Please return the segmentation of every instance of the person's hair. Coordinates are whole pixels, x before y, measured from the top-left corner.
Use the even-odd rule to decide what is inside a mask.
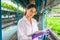
[[[28,9],[32,8],[36,8],[36,5],[34,4],[29,4],[25,7]],[[24,15],[26,15],[26,10],[25,13]]]

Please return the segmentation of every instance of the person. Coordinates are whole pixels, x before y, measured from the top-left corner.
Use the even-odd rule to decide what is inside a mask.
[[[32,40],[32,36],[28,36],[32,34],[33,34],[38,31],[38,25],[37,21],[32,17],[34,16],[36,11],[36,7],[35,4],[30,4],[26,6],[25,13],[23,17],[18,21],[18,27],[17,32],[18,36],[18,40]],[[38,40],[38,37],[34,39],[34,40]]]

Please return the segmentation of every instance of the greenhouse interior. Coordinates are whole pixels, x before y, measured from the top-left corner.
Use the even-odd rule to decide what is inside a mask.
[[[50,29],[50,33],[45,35],[44,38],[41,36],[40,35],[39,40],[60,40],[60,0],[1,0],[1,8],[2,16],[1,14],[2,26],[2,40],[18,40],[17,35],[17,24],[20,18],[21,19],[23,17],[25,10],[26,5],[30,4],[31,3],[35,4],[36,5],[36,9],[37,9],[36,13],[33,18],[35,18],[37,21],[39,25],[38,24],[39,28],[38,26],[39,30],[42,30],[48,27],[49,29],[50,27],[49,31]],[[48,36],[47,37],[47,35],[48,35]]]

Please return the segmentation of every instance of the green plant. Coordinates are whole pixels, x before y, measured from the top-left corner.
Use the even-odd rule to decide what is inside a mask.
[[[15,11],[19,10],[17,11],[20,12],[20,13],[24,11],[17,9],[18,8],[14,6],[6,3],[7,2],[2,2],[1,5],[2,7],[10,9]]]
[[[52,26],[52,30],[58,34],[59,36],[60,34],[60,17],[47,17],[49,16],[45,17],[45,20],[46,26]]]

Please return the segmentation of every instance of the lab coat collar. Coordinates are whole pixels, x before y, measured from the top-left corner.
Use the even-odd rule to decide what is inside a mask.
[[[26,16],[23,16],[23,19],[27,21],[26,22],[30,24],[31,26],[32,24],[27,20]],[[31,20],[32,22],[32,19]]]
[[[26,17],[27,16],[23,16],[23,18],[24,20],[28,21]]]

